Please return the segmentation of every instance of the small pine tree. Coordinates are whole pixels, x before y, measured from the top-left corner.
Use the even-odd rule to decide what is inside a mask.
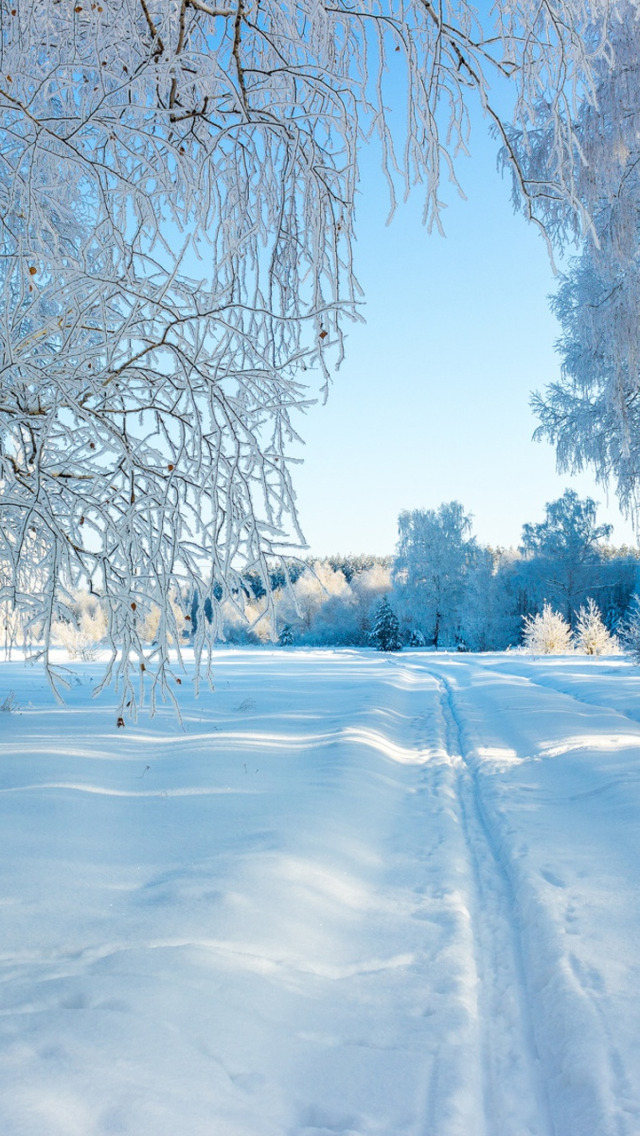
[[[292,646],[294,642],[293,632],[291,627],[289,624],[285,624],[280,633],[278,640],[278,646],[285,647]]]
[[[524,633],[523,638],[526,649],[535,654],[563,654],[572,651],[572,639],[570,626],[559,613],[552,610],[550,604],[545,603],[542,612],[534,616],[524,617]]]
[[[604,623],[600,612],[593,599],[590,596],[587,600],[587,607],[581,606],[577,616],[575,635],[575,644],[578,650],[588,655],[598,656],[605,653],[612,653],[619,647],[616,638],[610,634]]]
[[[374,614],[374,621],[370,636],[372,644],[380,651],[397,651],[401,649],[401,644],[399,630],[399,622],[386,596],[376,608]]]

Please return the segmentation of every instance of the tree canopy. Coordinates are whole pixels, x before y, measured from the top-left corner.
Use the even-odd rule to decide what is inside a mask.
[[[580,499],[575,491],[567,489],[560,498],[546,505],[544,522],[524,524],[522,532],[522,547],[526,555],[536,558],[545,584],[547,597],[561,603],[564,615],[570,627],[574,625],[577,601],[583,594],[586,587],[597,588],[601,583],[599,569],[601,564],[602,542],[611,536],[612,526],[608,524],[597,525],[597,504],[590,498]]]
[[[576,166],[576,187],[589,222],[582,237],[580,253],[571,260],[552,299],[552,309],[560,321],[561,333],[558,347],[562,364],[561,377],[532,399],[541,423],[536,435],[555,442],[560,470],[578,471],[592,465],[599,480],[606,484],[613,479],[621,505],[637,525],[640,484],[640,421],[638,403],[640,388],[640,111],[640,19],[637,4],[624,3],[615,11],[609,25],[609,50],[594,62],[595,100],[585,97],[576,117],[576,130],[584,160]],[[541,213],[558,241],[565,245],[575,233],[575,213],[550,200]],[[529,177],[546,166],[548,139],[542,134],[531,146],[531,136],[516,146]]]
[[[457,500],[442,504],[437,510],[415,510],[401,514],[398,522],[399,536],[394,576],[401,600],[401,609],[405,615],[412,613],[414,625],[422,632],[427,642],[438,648],[442,640],[454,639],[459,630],[460,615],[469,569],[475,560],[477,551],[475,539],[471,534],[472,518],[464,512],[463,507]]]

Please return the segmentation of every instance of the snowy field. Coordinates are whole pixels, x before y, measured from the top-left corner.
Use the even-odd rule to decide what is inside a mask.
[[[221,650],[215,668],[216,690],[195,701],[183,684],[184,724],[167,711],[118,731],[113,700],[90,698],[100,667],[74,663],[76,680],[64,707],[55,707],[40,671],[15,663],[0,664],[0,700],[13,689],[18,709],[0,716],[0,1131],[3,1136],[603,1136],[639,1136],[640,1117],[640,673],[622,659],[549,658],[343,651]]]

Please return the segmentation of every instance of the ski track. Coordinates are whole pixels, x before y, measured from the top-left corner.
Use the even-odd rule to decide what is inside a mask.
[[[546,1091],[542,1081],[517,921],[517,906],[509,875],[502,861],[499,848],[482,805],[476,771],[465,749],[462,724],[451,684],[441,676],[439,681],[448,747],[451,756],[459,758],[459,796],[463,827],[475,888],[471,901],[480,990],[479,1000],[483,1039],[484,1102],[487,1136],[514,1136],[518,1133],[530,1133],[536,1136],[554,1136]]]
[[[516,740],[515,761],[534,761],[557,755],[582,754],[582,776],[597,777],[595,786],[565,797],[572,806],[602,801],[605,794],[621,791],[620,775],[603,779],[601,765],[590,775],[588,767],[590,748],[633,751],[639,741],[636,719],[603,701],[583,699],[549,681],[539,681],[519,671],[505,673],[504,667],[484,673],[495,685],[497,696],[485,698],[469,667],[457,694],[452,680],[441,675],[459,735],[463,740],[471,721],[467,763],[474,787],[473,798],[478,816],[510,897],[519,972],[524,978],[522,989],[531,1038],[540,1033],[540,1061],[535,1044],[530,1052],[542,1072],[544,1085],[553,1086],[549,1101],[551,1132],[573,1135],[636,1136],[639,1131],[637,1089],[617,1040],[617,1024],[603,995],[605,987],[597,955],[578,939],[575,952],[564,935],[573,933],[574,905],[561,873],[541,870],[540,875],[559,895],[566,894],[564,930],[550,906],[536,889],[535,877],[512,845],[504,796],[485,805],[482,789],[491,789],[491,774],[487,781],[476,747],[487,729],[493,745],[503,743],[501,723],[505,724],[508,742],[503,748],[507,753]],[[527,737],[537,710],[535,690],[544,691],[549,701],[541,709],[561,717],[557,721],[581,722],[575,736],[564,740],[559,732],[557,746],[544,745],[538,754]],[[503,717],[500,713],[499,685],[508,689],[511,677],[522,683],[531,701],[520,705],[525,734],[512,710]],[[576,718],[571,704],[589,708],[589,715]],[[630,783],[635,777],[626,764],[623,783]],[[468,721],[456,709],[457,698],[463,701]],[[526,923],[522,923],[522,904],[527,908]],[[554,971],[549,979],[549,962],[553,959]],[[592,962],[583,962],[584,947]],[[524,938],[516,933],[521,925]],[[467,827],[472,838],[473,825]]]
[[[464,744],[464,730],[451,682],[426,662],[420,669],[437,684],[444,748],[453,772],[453,786],[468,865],[468,887],[467,902],[471,929],[479,1027],[478,1035],[480,1076],[482,1090],[474,1130],[487,1136],[555,1136],[535,1038],[517,920],[517,905],[510,879],[484,810],[472,758]],[[431,1107],[427,1132],[436,1136],[440,1132],[436,1110]],[[409,674],[412,670],[400,663],[397,664]]]

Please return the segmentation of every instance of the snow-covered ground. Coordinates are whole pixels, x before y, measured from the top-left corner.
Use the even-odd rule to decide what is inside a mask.
[[[19,709],[0,715],[0,1131],[3,1136],[625,1136],[640,1134],[640,673],[622,659],[534,659],[519,655],[460,656],[414,652],[390,657],[366,651],[219,651],[215,690],[194,701],[183,684],[184,724],[167,711],[119,731],[110,697],[90,698],[100,667],[74,664],[77,679],[64,707],[55,707],[39,670],[16,663],[0,664],[0,701],[12,689]]]

